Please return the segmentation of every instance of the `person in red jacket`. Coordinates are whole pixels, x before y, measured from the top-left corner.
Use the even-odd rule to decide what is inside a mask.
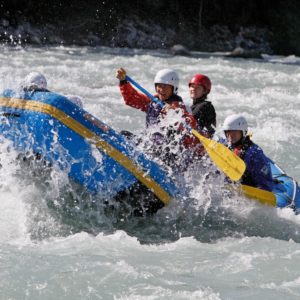
[[[191,114],[189,114],[181,97],[177,95],[179,80],[177,73],[173,70],[169,69],[163,69],[158,71],[154,79],[155,90],[156,92],[155,96],[164,104],[163,107],[159,104],[155,103],[144,94],[137,91],[130,83],[126,81],[126,71],[122,68],[117,70],[116,76],[120,82],[119,84],[120,90],[126,104],[132,107],[140,110],[146,113],[146,127],[150,129],[152,127],[159,130],[159,132],[154,132],[155,140],[164,140],[163,144],[169,144],[165,149],[168,153],[172,152],[172,146],[176,144],[180,139],[180,144],[184,149],[195,148],[199,147],[199,140],[196,138],[185,129],[187,125],[196,129],[197,123]],[[166,129],[165,122],[171,114],[171,112],[178,116],[174,122],[170,121]],[[176,160],[178,153],[170,160]],[[163,148],[159,147],[160,151]]]
[[[116,76],[120,81],[119,88],[126,104],[132,107],[140,110],[146,112],[146,127],[159,123],[159,119],[165,115],[169,109],[179,109],[186,122],[193,127],[196,125],[194,118],[189,114],[181,97],[177,95],[179,80],[179,78],[176,72],[170,69],[164,69],[157,72],[154,81],[156,93],[154,96],[164,103],[164,108],[156,104],[144,94],[137,91],[130,83],[126,81],[126,71],[121,67],[117,72]]]

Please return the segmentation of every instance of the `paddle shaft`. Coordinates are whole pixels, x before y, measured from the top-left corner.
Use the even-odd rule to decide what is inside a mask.
[[[164,103],[159,100],[159,99],[155,97],[141,86],[131,78],[130,77],[126,75],[125,80],[126,80],[131,83],[147,96],[154,102],[160,106],[161,107],[165,106],[164,105]]]

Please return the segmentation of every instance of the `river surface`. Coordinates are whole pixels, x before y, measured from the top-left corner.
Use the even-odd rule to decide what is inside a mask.
[[[57,204],[75,198],[79,201],[85,201],[86,195],[81,196],[73,185],[69,184],[66,175],[54,170],[49,174],[37,174],[21,164],[6,140],[0,141],[0,299],[233,299],[300,299],[300,215],[295,216],[291,210],[267,207],[238,195],[230,197],[221,190],[218,179],[210,178],[196,170],[191,170],[189,187],[193,201],[182,206],[175,201],[169,206],[161,209],[154,217],[121,219],[105,214],[100,210],[87,209],[76,213],[57,209]],[[199,72],[206,74],[212,79],[213,87],[209,97],[217,111],[217,132],[221,135],[220,125],[227,116],[233,113],[242,113],[248,119],[253,140],[263,148],[265,153],[282,167],[295,180],[300,181],[300,58],[292,56],[288,57],[267,56],[262,60],[230,59],[220,55],[197,54],[193,57],[171,56],[164,52],[122,49],[73,47],[33,48],[24,49],[1,47],[0,52],[0,88],[18,88],[28,71],[40,71],[47,77],[49,90],[66,95],[71,94],[83,97],[84,108],[116,130],[124,129],[137,132],[145,127],[145,115],[125,105],[120,95],[115,72],[119,67],[124,67],[132,77],[150,92],[154,93],[153,78],[158,70],[166,67],[175,69],[180,75],[179,93],[190,106],[187,82],[192,75]]]

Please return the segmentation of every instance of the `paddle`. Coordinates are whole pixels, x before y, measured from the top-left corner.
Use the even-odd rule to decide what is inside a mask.
[[[205,148],[208,154],[212,160],[231,180],[236,181],[240,179],[244,172],[246,168],[245,162],[224,145],[217,142],[209,139],[201,135],[199,132],[187,125],[185,125],[186,130],[187,129],[195,136],[199,139]],[[126,80],[132,84],[142,92],[150,98],[150,100],[163,107],[164,103],[152,95],[131,78],[126,75]]]
[[[276,196],[274,193],[264,190],[250,186],[246,185],[241,185],[242,190],[244,194],[248,197],[253,198],[264,204],[266,204],[277,207],[276,206]]]

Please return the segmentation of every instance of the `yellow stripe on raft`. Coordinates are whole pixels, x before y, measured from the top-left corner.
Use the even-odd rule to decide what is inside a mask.
[[[6,98],[0,97],[0,103],[2,106],[45,113],[53,117],[58,120],[78,134],[92,142],[98,148],[104,152],[116,161],[126,169],[132,174],[141,182],[146,186],[166,205],[171,201],[171,196],[153,179],[137,164],[122,153],[106,142],[90,130],[84,126],[62,111],[48,104],[43,103],[31,100],[26,100],[14,98]]]

